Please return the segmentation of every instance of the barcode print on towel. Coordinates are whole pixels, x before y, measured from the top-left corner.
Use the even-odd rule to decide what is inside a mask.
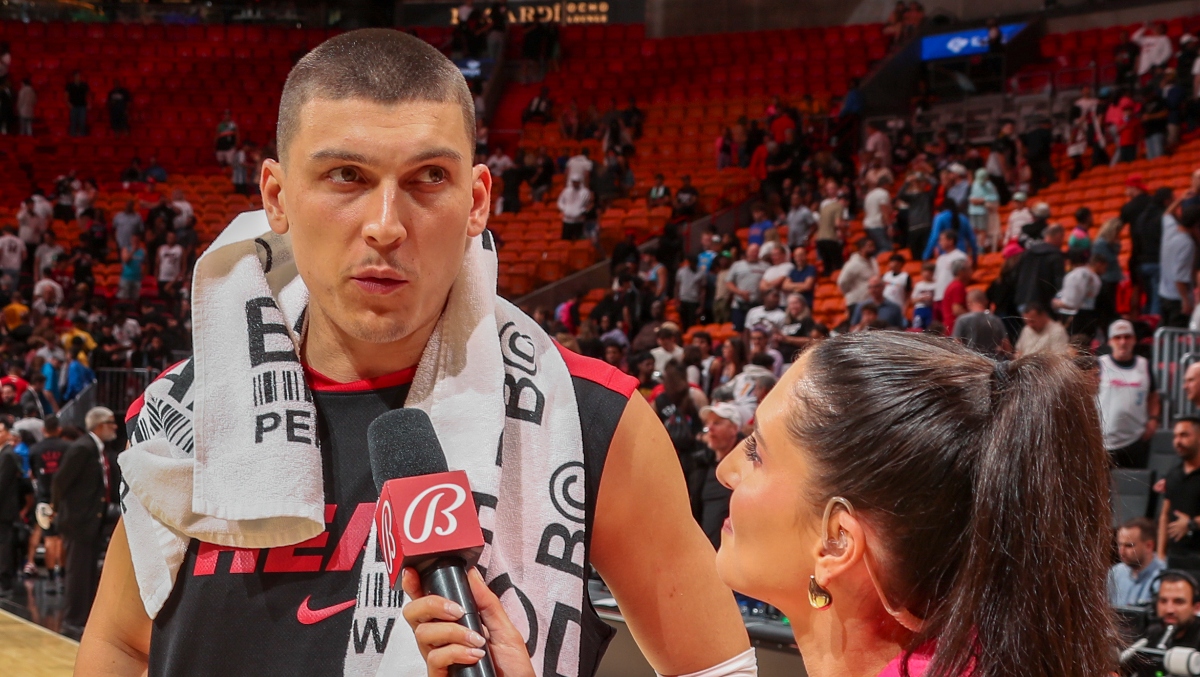
[[[312,402],[311,393],[301,377],[294,371],[287,370],[282,372],[266,371],[253,378],[253,394],[255,406],[271,404],[277,401],[298,401]]]

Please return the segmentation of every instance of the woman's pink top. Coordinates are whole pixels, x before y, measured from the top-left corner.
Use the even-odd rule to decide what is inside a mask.
[[[908,659],[908,677],[922,677],[932,658],[933,646],[920,648]],[[905,653],[901,653],[880,672],[878,677],[904,677],[901,668]]]

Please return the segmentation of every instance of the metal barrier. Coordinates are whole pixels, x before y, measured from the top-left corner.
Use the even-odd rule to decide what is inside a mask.
[[[83,428],[87,411],[96,406],[97,382],[94,381],[61,407],[57,415],[61,425],[72,425]]]
[[[118,416],[120,420],[124,421],[124,414],[131,404],[136,400],[159,373],[158,370],[146,368],[129,369],[103,368],[96,370],[95,397],[93,406],[104,406],[113,410]]]
[[[1164,327],[1157,330],[1154,335],[1152,362],[1151,367],[1162,403],[1162,423],[1164,429],[1168,429],[1171,424],[1180,417],[1200,414],[1200,410],[1188,400],[1184,387],[1184,373],[1191,364],[1200,360],[1200,332],[1192,332],[1185,329]]]

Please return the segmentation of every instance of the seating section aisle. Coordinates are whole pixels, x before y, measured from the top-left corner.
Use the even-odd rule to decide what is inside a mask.
[[[10,43],[14,89],[28,76],[38,95],[34,137],[11,137],[0,153],[0,202],[7,205],[28,195],[30,180],[46,189],[55,176],[75,168],[81,178],[96,177],[101,183],[114,180],[132,157],[156,157],[170,172],[208,173],[217,171],[212,150],[216,126],[225,110],[230,110],[244,138],[262,145],[274,134],[279,94],[290,67],[302,54],[339,31],[239,25],[169,25],[0,22],[0,39]],[[89,137],[67,138],[69,109],[64,89],[77,69],[90,87]],[[117,137],[109,129],[105,98],[117,82],[132,92],[131,136]],[[421,29],[420,36],[435,45],[445,44],[447,29]]]
[[[644,135],[634,143],[636,150],[629,163],[637,182],[629,197],[616,200],[600,219],[600,248],[607,253],[629,228],[637,231],[639,242],[659,235],[670,211],[645,210],[643,197],[658,173],[663,174],[674,195],[686,173],[698,189],[704,211],[710,213],[748,198],[753,183],[747,170],[735,167],[718,170],[715,143],[725,129],[741,119],[763,118],[773,94],[798,102],[807,93],[821,110],[828,110],[831,98],[845,94],[853,78],[865,76],[874,62],[886,56],[887,44],[880,24],[861,25],[657,39],[645,39],[642,25],[563,26],[561,66],[544,80],[557,114],[573,101],[582,112],[592,105],[606,111],[614,99],[622,109],[633,96],[645,114]],[[564,244],[552,242],[558,237],[558,212],[552,207],[533,206],[534,213],[494,217],[492,223],[511,243],[531,242],[530,249],[511,249],[502,259],[502,291],[514,297],[551,279],[557,265],[544,262],[561,258]],[[545,146],[552,157],[568,156],[587,146],[594,160],[602,160],[599,141],[564,138],[557,123],[524,123],[519,146],[529,152]],[[499,106],[493,129],[519,125],[520,112],[538,90],[537,86],[511,86]],[[551,204],[564,185],[560,174],[547,195]],[[575,263],[583,262],[583,246],[574,245]],[[529,202],[528,188],[523,187],[522,203]]]

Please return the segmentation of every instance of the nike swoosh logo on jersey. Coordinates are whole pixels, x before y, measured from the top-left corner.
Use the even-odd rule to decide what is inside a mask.
[[[354,607],[356,600],[351,600],[323,608],[319,609],[310,609],[309,604],[311,599],[311,595],[303,600],[297,611],[296,618],[301,624],[308,625],[312,625],[325,620],[347,609]]]

